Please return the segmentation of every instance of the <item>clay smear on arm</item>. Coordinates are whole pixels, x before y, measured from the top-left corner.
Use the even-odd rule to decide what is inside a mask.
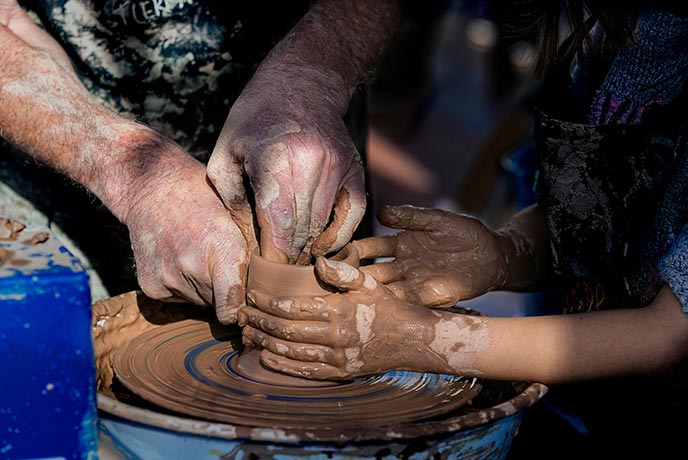
[[[471,316],[434,312],[438,319],[434,326],[434,337],[429,346],[430,350],[436,354],[447,363],[448,368],[447,373],[459,375],[479,376],[483,373],[475,367],[480,354],[486,352],[491,342],[487,324],[483,319]]]

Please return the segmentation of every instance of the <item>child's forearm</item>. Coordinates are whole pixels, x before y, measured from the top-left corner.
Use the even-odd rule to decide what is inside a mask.
[[[644,308],[616,310],[573,315],[514,318],[481,318],[471,334],[463,335],[455,351],[444,351],[448,366],[444,372],[495,379],[541,382],[547,384],[557,384],[594,379],[633,375],[662,373],[688,358],[688,318],[683,313],[679,302],[668,287],[664,287],[652,304]],[[465,326],[464,317],[453,319]]]

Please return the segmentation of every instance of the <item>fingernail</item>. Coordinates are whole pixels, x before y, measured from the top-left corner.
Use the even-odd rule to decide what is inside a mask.
[[[255,305],[256,301],[255,300],[255,291],[252,290],[248,292],[247,295],[248,302]]]
[[[240,310],[237,315],[238,321],[239,326],[243,327],[247,325],[248,323],[248,316],[244,311]]]

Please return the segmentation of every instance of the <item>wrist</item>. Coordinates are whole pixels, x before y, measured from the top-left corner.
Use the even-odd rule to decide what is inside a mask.
[[[141,201],[164,189],[173,187],[181,171],[196,170],[202,175],[204,171],[203,165],[189,155],[178,145],[164,136],[142,125],[128,121],[116,128],[116,133],[107,144],[109,153],[101,163],[91,184],[85,184],[119,220],[125,223],[132,207]],[[189,176],[185,171],[184,176]]]
[[[343,116],[346,112],[356,84],[350,84],[342,74],[325,66],[312,63],[307,63],[296,56],[289,55],[282,57],[268,57],[261,65],[247,87],[259,86],[257,94],[283,93],[278,96],[292,102],[296,98],[302,98],[303,104],[313,106],[320,111],[324,108],[331,108],[332,112]]]
[[[511,228],[507,227],[496,232],[499,239],[501,250],[504,256],[503,278],[497,289],[515,291],[521,291],[533,288],[539,276],[540,267],[539,267],[534,253],[532,241]]]
[[[401,27],[403,17],[398,0],[319,0],[311,5],[310,9],[288,34],[271,50],[265,61],[269,64],[280,64],[288,67],[312,69],[328,77],[323,84],[329,88],[346,95],[344,110],[357,85],[364,80],[380,54],[392,37]]]
[[[487,322],[479,316],[443,311],[433,311],[435,318],[432,324],[431,338],[425,358],[427,369],[435,373],[469,376],[480,376],[480,372],[482,357],[489,345]]]
[[[392,354],[402,361],[398,364],[398,368],[419,372],[426,372],[442,374],[450,374],[451,370],[446,352],[445,341],[450,339],[447,335],[446,325],[452,320],[453,313],[434,310],[424,307],[413,306],[413,318],[407,318],[398,324],[396,333],[399,338],[399,343],[405,343],[404,353],[399,353],[397,348]],[[395,343],[391,339],[388,343]],[[391,320],[390,325],[395,324]]]

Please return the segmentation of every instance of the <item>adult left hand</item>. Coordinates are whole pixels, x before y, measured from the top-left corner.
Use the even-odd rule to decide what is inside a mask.
[[[250,208],[242,185],[244,173],[248,176],[255,198],[256,217],[260,230],[261,254],[268,259],[284,263],[307,262],[312,255],[316,256],[340,249],[350,240],[365,211],[364,175],[361,160],[342,120],[350,97],[348,91],[333,91],[332,79],[341,77],[313,67],[283,66],[273,64],[259,69],[233,106],[208,164],[207,173],[226,206],[231,210],[243,209],[245,216]]]

